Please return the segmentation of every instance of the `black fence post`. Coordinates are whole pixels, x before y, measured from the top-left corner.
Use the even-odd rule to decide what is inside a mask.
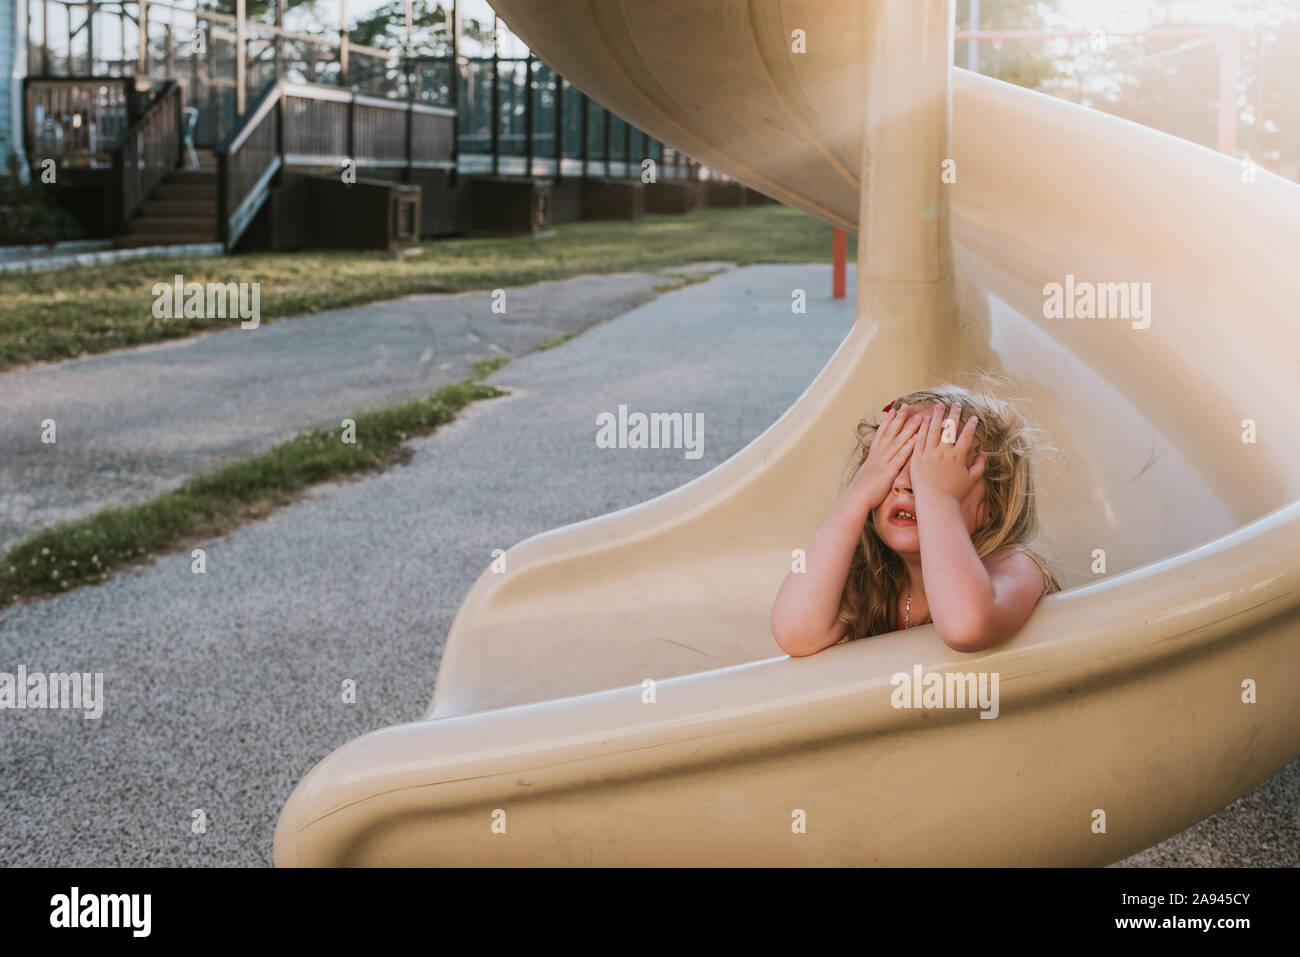
[[[588,174],[589,150],[589,122],[590,102],[586,94],[580,92],[581,116],[581,176],[584,180]]]
[[[124,78],[121,80],[126,106],[126,125],[128,129],[133,126],[138,118],[139,112],[137,104],[137,94],[135,89],[134,78]]]
[[[359,166],[355,152],[355,110],[357,94],[354,90],[348,102],[347,117],[346,144],[347,158],[354,163],[354,174]]]
[[[494,15],[493,46],[491,81],[492,86],[491,105],[491,138],[492,160],[492,175],[499,175],[500,145],[499,141],[500,121],[499,68],[499,60],[497,26],[497,19]]]
[[[451,156],[452,167],[450,179],[450,186],[453,190],[459,186],[459,148],[460,60],[459,53],[460,45],[461,23],[459,0],[452,0],[451,49],[451,61],[449,75],[449,84],[450,104],[455,112],[452,122],[452,133]]]
[[[41,63],[41,77],[51,77],[48,39],[49,35],[49,21],[48,0],[41,0],[42,8]],[[144,25],[147,25],[147,0],[140,0],[138,9],[140,21],[139,32],[147,32]],[[141,48],[146,52],[142,55],[147,57],[147,42]],[[30,30],[31,5],[28,9],[29,26]]]
[[[405,131],[406,135],[406,167],[403,182],[410,183],[413,178],[414,145],[413,140],[413,101],[408,101],[406,111]]]
[[[534,88],[533,69],[534,58],[530,51],[525,64],[525,82],[524,86],[525,106],[525,133],[526,145],[525,156],[526,168],[525,175],[531,177],[533,173],[534,148],[533,139],[534,116],[533,97]]]
[[[602,107],[603,115],[603,133],[604,155],[604,177],[610,177],[611,152],[611,115],[608,109]]]
[[[555,179],[557,183],[563,178],[563,168],[564,148],[563,139],[564,129],[563,124],[564,78],[553,70],[555,85],[555,106],[556,110],[555,127]]]

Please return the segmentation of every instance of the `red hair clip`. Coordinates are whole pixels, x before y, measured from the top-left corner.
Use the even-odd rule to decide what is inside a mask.
[[[899,400],[892,400],[883,407],[881,411],[884,412],[888,412],[895,404]]]

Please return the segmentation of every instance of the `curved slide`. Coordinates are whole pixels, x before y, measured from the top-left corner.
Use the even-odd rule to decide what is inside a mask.
[[[1300,326],[1294,286],[1300,187],[1183,140],[952,67],[946,0],[756,0],[701,5],[690,0],[495,0],[498,11],[540,57],[629,122],[773,197],[859,233],[858,322],[824,370],[786,414],[742,452],[700,479],[646,504],[529,539],[508,551],[508,575],[483,574],[467,597],[450,632],[433,699],[424,719],[368,734],[329,754],[293,791],[275,832],[276,865],[1109,864],[1190,826],[1265,780],[1300,752]],[[857,421],[897,395],[981,366],[1015,378],[1062,453],[1039,463],[1041,545],[1066,589],[1044,599],[1017,637],[991,652],[963,656],[945,647],[931,624],[793,659],[779,655],[767,624],[775,589],[835,498]],[[892,675],[996,673],[1000,697],[995,721],[972,709],[894,708]],[[1129,284],[1128,312],[1104,318],[1060,317],[1044,306],[1048,284]]]

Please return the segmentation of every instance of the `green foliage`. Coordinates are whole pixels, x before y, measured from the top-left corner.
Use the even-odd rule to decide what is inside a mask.
[[[314,9],[317,0],[245,0],[245,15],[247,20],[268,23],[273,22],[273,8],[278,5],[287,11],[301,8]],[[217,11],[232,16],[237,14],[237,0],[215,0],[214,6]]]
[[[0,138],[0,152],[4,152],[7,176],[0,176],[0,245],[42,244],[77,238],[82,234],[81,226],[67,211],[51,203],[49,189],[38,181],[23,184],[20,179],[21,163],[17,153],[4,149],[4,141]]]
[[[1032,39],[1026,40],[1008,39],[999,44],[986,40],[979,42],[979,72],[1025,87],[1039,89],[1069,74],[1069,66],[1050,53],[1047,41]],[[1054,23],[1049,21],[1060,6],[1061,0],[980,0],[978,28],[982,30],[1036,30],[1051,29]],[[956,27],[959,32],[970,28],[970,0],[956,0]],[[967,67],[969,41],[957,41],[954,60],[958,66]]]
[[[511,361],[511,357],[508,355],[501,354],[477,361],[474,365],[475,378],[483,378],[496,371]]]
[[[578,335],[577,330],[556,335],[546,340],[538,346],[538,351],[547,351],[558,347]]]
[[[12,547],[0,562],[0,607],[19,596],[40,596],[107,579],[112,571],[201,537],[217,535],[291,500],[294,494],[312,484],[382,467],[392,461],[403,443],[413,436],[428,434],[452,420],[460,409],[472,402],[506,394],[501,390],[475,381],[487,372],[480,372],[471,379],[444,387],[432,396],[383,409],[354,414],[356,442],[343,442],[341,428],[310,430],[250,460],[235,463],[191,480],[180,488],[141,505],[106,508],[86,518],[41,531]],[[506,355],[489,361],[497,369],[511,358]]]
[[[403,51],[403,40],[405,33],[405,0],[392,0],[357,22],[349,32],[350,39],[353,43],[386,49]],[[449,11],[428,0],[414,0],[412,7],[411,45],[408,54],[414,56],[444,56],[450,54],[450,40],[447,21]],[[465,30],[468,25],[463,23],[461,28]]]
[[[451,0],[413,0],[410,56],[447,56],[451,50],[448,28]],[[384,4],[358,19],[348,32],[351,43],[402,52],[405,33],[405,0],[390,0]],[[311,12],[321,29],[332,39],[337,35],[339,7],[335,4],[318,8],[317,0],[288,0],[284,4],[286,10],[304,9]],[[490,47],[492,40],[493,22],[481,23],[470,17],[462,18],[462,37]],[[249,22],[273,23],[274,0],[246,0],[246,16]],[[217,0],[216,10],[233,16],[236,11],[236,0]]]
[[[831,261],[831,227],[783,205],[734,209],[701,208],[687,215],[650,215],[636,221],[594,221],[560,224],[553,236],[438,240],[424,242],[424,255],[396,258],[384,252],[306,251],[291,253],[254,253],[210,259],[152,258],[49,272],[0,274],[0,368],[33,361],[57,360],[237,326],[239,319],[184,317],[161,319],[152,316],[153,285],[181,273],[188,283],[260,281],[262,321],[421,294],[490,289],[586,274],[659,269],[703,261],[728,261],[736,264]],[[850,261],[854,255],[854,237],[850,237]]]

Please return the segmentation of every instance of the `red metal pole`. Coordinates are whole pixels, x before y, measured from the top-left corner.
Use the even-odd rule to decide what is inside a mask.
[[[833,228],[833,299],[842,299],[846,297],[846,271],[847,237],[846,231],[840,228]]]

